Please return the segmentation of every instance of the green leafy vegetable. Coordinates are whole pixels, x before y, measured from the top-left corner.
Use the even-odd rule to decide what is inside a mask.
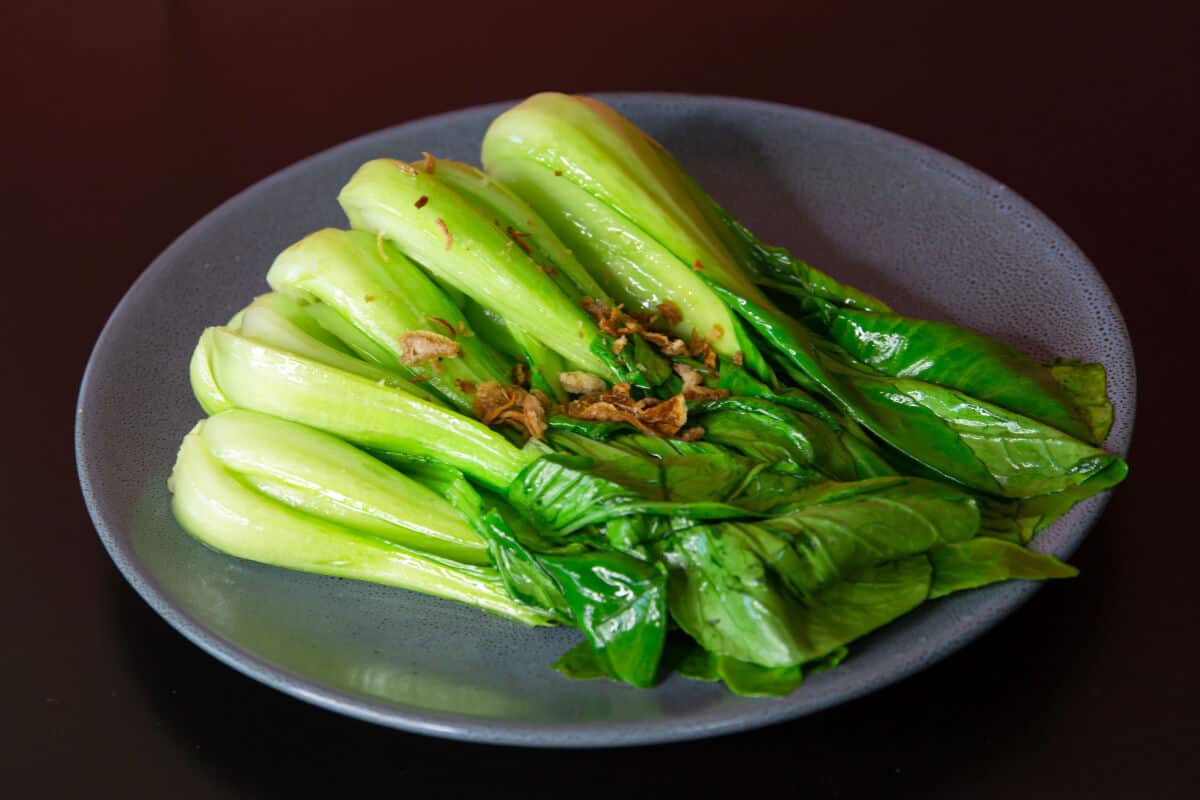
[[[505,185],[472,166],[459,162],[442,159],[437,162],[437,176],[439,181],[470,200],[483,211],[492,215],[494,221],[515,239],[517,246],[528,254],[559,287],[565,295],[574,300],[585,296],[600,298],[605,296],[602,288],[580,263],[571,249],[559,239],[534,208]]]
[[[204,331],[188,365],[193,391],[209,417],[185,438],[171,481],[176,518],[196,538],[231,555],[284,567],[382,583],[463,602],[523,623],[573,625],[585,638],[552,666],[563,676],[653,686],[670,674],[716,682],[746,696],[786,696],[814,671],[836,667],[856,640],[933,599],[1005,580],[1071,577],[1075,569],[1023,545],[1077,504],[1125,479],[1127,463],[1100,448],[1113,422],[1103,366],[1060,360],[1045,366],[983,335],[951,325],[899,316],[880,300],[761,240],[717,204],[660,145],[611,109],[594,100],[549,93],[532,97],[497,118],[482,143],[487,173],[457,161],[377,159],[363,165],[338,196],[354,230],[319,230],[281,253],[267,275],[271,287],[224,326]]]
[[[508,489],[508,499],[543,527],[544,534],[555,538],[570,534],[585,527],[635,515],[671,518],[663,521],[669,526],[672,520],[726,519],[753,515],[742,508],[715,501],[678,502],[669,500],[651,500],[626,487],[591,472],[593,460],[580,456],[546,455],[527,466]]]
[[[1025,497],[1056,492],[1080,485],[1115,461],[1115,457],[1049,426],[946,387],[909,378],[895,378],[877,373],[853,360],[835,344],[823,341],[794,321],[717,288],[732,306],[784,355],[819,384],[854,419],[897,450],[935,472],[974,489],[1005,497]]]
[[[257,342],[224,328],[210,328],[202,335],[195,358],[206,364],[214,386],[233,407],[258,411],[321,429],[364,447],[405,452],[420,457],[436,459],[460,469],[487,485],[507,486],[531,458],[489,428],[418,396],[402,378],[375,381]]]
[[[170,482],[173,493],[173,510],[177,520],[190,533],[213,548],[241,558],[293,569],[390,585],[462,602],[528,624],[545,624],[546,616],[511,599],[496,572],[490,568],[453,562],[421,554],[394,541],[314,515],[257,490],[214,456],[205,439],[205,421],[184,439]],[[422,509],[409,507],[417,519],[421,519]]]
[[[406,377],[420,376],[437,394],[462,412],[471,413],[472,397],[462,388],[489,381],[507,382],[512,367],[473,332],[462,313],[424,273],[395,247],[364,232],[326,229],[310,235],[280,253],[266,277],[275,291],[322,304],[332,309],[388,356],[388,361]],[[439,358],[423,354],[420,348],[427,340],[453,350],[453,355]]]
[[[676,672],[685,677],[712,682],[721,681],[735,694],[746,696],[787,696],[803,683],[804,671],[799,666],[777,667],[765,667],[712,652],[697,645],[692,647],[676,668]]]
[[[746,228],[720,208],[693,183],[693,192],[702,196],[700,201],[707,202],[713,216],[724,228],[728,236],[735,244],[731,245],[734,250],[742,248],[743,256],[740,263],[759,283],[791,287],[801,292],[804,296],[820,298],[840,307],[883,312],[890,311],[889,307],[881,300],[865,292],[841,283],[829,275],[795,257],[782,247],[765,245]]]
[[[709,651],[766,667],[792,667],[828,656],[850,642],[912,610],[928,597],[931,571],[927,556],[918,555],[863,568],[846,577],[826,582],[812,595],[804,599],[788,590],[787,581],[798,583],[802,572],[792,570],[800,561],[786,539],[766,526],[749,523],[720,523],[692,527],[675,535],[664,555],[671,568],[670,611],[679,626]]]
[[[211,454],[257,491],[307,513],[427,553],[473,564],[488,564],[487,545],[460,514],[438,494],[332,435],[256,412],[233,409],[202,422],[203,438]]]
[[[639,129],[607,106],[592,99],[548,92],[535,95],[495,119],[483,140],[482,159],[488,172],[505,171],[522,162],[531,162],[578,187],[607,207],[633,222],[690,269],[698,261],[706,274],[727,288],[760,303],[765,299],[737,264],[719,230],[706,215],[704,207],[696,202],[691,181],[671,156]]]
[[[261,296],[239,314],[237,326],[231,325],[230,329],[251,340],[280,349],[371,380],[396,383],[402,375],[397,369],[378,365],[347,352],[344,346],[324,328],[315,323],[315,319],[296,301],[275,292]],[[413,393],[435,402],[441,402],[423,387],[406,382],[406,388]],[[289,304],[293,307],[290,314],[284,310]]]
[[[986,537],[937,547],[931,551],[930,558],[933,568],[933,578],[929,598],[936,598],[958,591],[974,588],[1009,579],[1044,579],[1074,577],[1079,571],[1062,563],[1050,555],[1031,551],[1010,542]]]
[[[1072,360],[1060,359],[1049,367],[1051,374],[1070,398],[1086,422],[1090,431],[1088,439],[1094,443],[1100,444],[1107,438],[1113,423],[1113,407],[1106,394],[1106,371],[1102,364],[1095,363],[1087,364]]]
[[[655,683],[667,629],[665,569],[618,552],[591,551],[587,553],[568,556],[546,556],[541,559],[543,565],[559,582],[576,624],[582,629],[608,673],[635,686],[646,687]]]
[[[841,308],[815,298],[807,304],[821,331],[853,358],[888,376],[919,379],[955,390],[1054,427],[1076,438],[1093,441],[1093,432],[1083,411],[1076,407],[1070,395],[1055,378],[1054,372],[1006,345],[978,334],[949,324],[905,318],[898,315]]]
[[[487,162],[491,173],[523,194],[603,284],[605,291],[628,309],[658,315],[668,302],[680,311],[678,319],[669,325],[675,334],[688,339],[694,331],[703,335],[716,331],[711,341],[716,352],[729,357],[740,352],[756,372],[767,372],[764,361],[742,331],[739,321],[688,265],[629,220],[566,179],[536,161],[520,158],[506,158]]]
[[[611,364],[594,352],[591,345],[600,335],[595,323],[579,305],[572,303],[543,269],[498,225],[484,211],[436,177],[402,162],[380,159],[363,165],[338,196],[354,228],[383,235],[422,266],[484,306],[492,309],[511,325],[536,334],[536,338],[568,360],[575,368],[601,375],[616,377]],[[422,196],[427,202],[417,207]]]

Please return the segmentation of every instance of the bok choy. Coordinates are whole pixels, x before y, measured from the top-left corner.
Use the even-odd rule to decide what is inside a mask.
[[[665,149],[612,109],[593,99],[544,92],[499,115],[482,141],[483,171],[457,161],[377,159],[362,165],[337,196],[352,229],[318,230],[281,252],[266,275],[270,288],[227,323],[202,332],[189,367],[193,392],[207,415],[184,440],[171,480],[175,515],[186,532],[223,553],[280,567],[371,581],[462,602],[526,625],[573,625],[584,639],[552,666],[564,675],[652,687],[672,672],[755,696],[788,694],[814,671],[837,667],[861,637],[937,598],[1001,581],[1068,578],[1075,569],[1025,545],[1080,501],[1113,487],[1128,474],[1124,460],[1102,448],[1113,419],[1102,366],[1062,360],[1043,365],[1007,345],[945,322],[912,319],[757,237],[716,203]]]

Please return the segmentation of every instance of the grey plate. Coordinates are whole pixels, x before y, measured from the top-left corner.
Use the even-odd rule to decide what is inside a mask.
[[[571,682],[547,666],[577,639],[574,630],[528,630],[454,604],[396,590],[276,569],[221,556],[186,536],[170,516],[166,481],[179,442],[201,413],[190,394],[186,373],[190,351],[204,326],[222,323],[265,287],[264,275],[276,252],[319,227],[345,225],[334,196],[359,164],[377,156],[416,158],[421,150],[474,163],[485,127],[507,104],[497,104],[416,121],[355,140],[299,163],[246,190],[198,222],[151,264],[118,305],[96,344],[82,382],[77,411],[76,446],[81,487],[101,538],[119,569],[153,608],[188,638],[230,666],[302,700],[352,716],[409,731],[474,741],[543,746],[628,745],[695,738],[754,728],[823,709],[892,683],[936,661],[980,634],[1029,598],[1036,586],[1019,581],[937,601],[855,645],[841,668],[815,676],[788,699],[740,699],[713,685],[672,678],[656,690],[635,690],[604,681]],[[1107,446],[1122,455],[1127,450],[1134,413],[1135,379],[1131,346],[1118,309],[1098,273],[1066,235],[1031,205],[994,180],[945,155],[893,134],[818,113],[754,101],[674,95],[616,95],[606,98],[669,148],[715,197],[767,241],[776,241],[847,281],[886,298],[902,312],[970,325],[1043,358],[1063,355],[1106,364],[1117,421]],[[1081,505],[1037,538],[1035,547],[1066,558],[1079,545],[1108,499],[1100,496]]]

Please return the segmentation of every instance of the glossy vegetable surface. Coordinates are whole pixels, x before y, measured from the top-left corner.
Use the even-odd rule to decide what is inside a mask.
[[[191,534],[232,555],[296,569],[380,582],[471,604],[522,623],[573,625],[584,639],[552,666],[568,678],[609,678],[648,688],[673,672],[755,696],[787,694],[812,673],[853,657],[854,641],[934,599],[1003,580],[1069,578],[1076,570],[1025,545],[1075,504],[1122,481],[1128,465],[1102,448],[1113,419],[1102,366],[1060,360],[1046,366],[999,342],[949,323],[911,318],[756,236],[719,206],[662,147],[612,110],[592,99],[549,93],[534,96],[498,117],[481,143],[485,171],[453,161],[376,159],[359,168],[338,197],[353,230],[318,230],[280,254],[267,276],[271,288],[228,323],[203,332],[189,368],[195,396],[209,415],[185,440],[172,481],[176,516]]]

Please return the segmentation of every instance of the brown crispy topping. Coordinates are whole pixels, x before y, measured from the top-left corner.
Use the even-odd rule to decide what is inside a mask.
[[[473,332],[468,328],[464,320],[459,320],[457,324],[457,334],[460,336],[474,336]]]
[[[384,241],[384,235],[382,231],[377,233],[376,244],[377,251],[381,259],[386,262],[389,260],[383,245]]]
[[[621,383],[613,386],[611,390],[583,396],[570,401],[565,410],[568,416],[578,419],[594,421],[612,421],[625,422],[645,434],[666,437],[675,436],[686,422],[687,416],[686,401],[681,393],[666,400],[651,398],[632,400],[629,383]]]
[[[622,309],[620,304],[610,310],[609,314],[597,322],[602,332],[614,337],[627,334],[629,331],[623,330],[622,319]]]
[[[476,382],[459,378],[461,379],[455,379],[454,384],[463,394],[474,394],[477,390]]]
[[[439,217],[435,221],[435,223],[442,232],[445,242],[444,249],[448,251],[451,249],[453,242],[453,236],[443,219]]]
[[[640,327],[634,319],[624,313],[623,306],[619,304],[611,309],[603,303],[584,297],[585,310],[596,318],[601,331],[610,336],[617,337],[637,332]]]
[[[539,266],[543,272],[552,277],[557,275],[558,271],[552,266],[539,264]]]
[[[609,324],[615,331],[617,335],[624,335],[641,332],[642,328],[641,324],[633,317],[624,313],[623,306],[619,304],[612,312],[609,319]]]
[[[521,361],[519,361],[514,364],[512,371],[512,376],[514,384],[523,388],[528,388],[530,384],[530,374],[528,365]]]
[[[428,196],[422,195],[415,201],[414,206],[418,209],[423,208],[428,202]]]
[[[425,374],[419,373],[411,376],[408,380],[412,383],[420,383],[428,380],[432,376]]]
[[[626,346],[628,341],[626,336],[622,335],[614,339],[611,346],[611,351],[616,355],[620,355]]]
[[[441,326],[446,330],[451,338],[456,337],[457,333],[456,328],[447,321],[439,317],[433,316],[427,316],[426,318],[432,322]]]
[[[701,359],[705,366],[711,369],[716,368],[717,362],[717,356],[715,351],[711,347],[708,340],[699,336],[696,330],[692,329],[688,348],[689,354],[694,358]]]
[[[517,244],[527,255],[532,255],[533,251],[530,245],[524,240],[532,235],[530,233],[516,229],[511,226],[507,226],[506,231],[511,240]]]
[[[655,345],[663,355],[670,357],[682,357],[688,355],[688,346],[682,339],[669,337],[665,335],[652,332],[644,332],[643,335],[646,340]]]
[[[427,174],[434,174],[436,167],[436,158],[429,153],[423,151],[422,154],[423,158],[422,169]]]
[[[490,425],[497,421],[501,414],[515,405],[519,395],[509,390],[513,387],[506,387],[496,381],[488,381],[478,385],[474,403],[474,410],[476,414],[484,424]]]
[[[508,424],[521,430],[533,438],[541,438],[547,426],[545,420],[546,407],[543,393],[528,393],[519,387],[513,386],[505,386],[495,381],[489,381],[478,385],[472,405],[476,414],[486,425]]]
[[[607,387],[606,383],[596,375],[581,371],[563,371],[558,376],[561,387],[570,394],[577,395],[584,395],[604,391]]]
[[[652,328],[659,318],[658,314],[654,312],[642,311],[634,311],[629,313],[643,328]]]
[[[714,323],[706,338],[710,341],[716,341],[720,339],[724,336],[724,328],[718,323]]]
[[[538,389],[533,389],[529,392],[532,396],[536,397],[543,407],[549,410],[554,408],[554,404],[550,398],[542,391]]]
[[[660,401],[642,406],[640,419],[654,430],[659,431],[668,436],[674,436],[686,422],[687,416],[687,408],[685,399],[680,393],[666,400]]]
[[[673,364],[673,369],[683,382],[681,393],[687,400],[706,400],[723,398],[730,393],[726,390],[709,388],[703,385],[704,376],[700,371],[685,363],[677,362]]]
[[[702,385],[703,379],[703,375],[695,368],[687,364],[679,362],[672,365],[673,370],[681,379],[683,383],[683,388],[682,390],[685,395],[696,387]]]
[[[523,399],[521,404],[523,419],[523,426],[532,438],[541,439],[547,427],[545,419],[545,408],[536,396],[528,393]]]
[[[657,309],[669,326],[676,326],[682,319],[682,315],[677,305],[668,298],[661,303],[657,305]]]
[[[702,438],[706,432],[704,428],[700,426],[693,426],[682,431],[678,438],[684,441],[693,442]]]
[[[744,357],[743,352],[739,350],[734,353],[732,357],[732,363],[736,366],[741,367],[744,362]]]
[[[620,304],[611,309],[604,303],[589,296],[585,296],[580,303],[585,311],[596,320],[602,332],[614,338],[613,352],[619,355],[625,346],[625,337],[630,334],[636,334],[657,348],[666,356],[675,357],[688,354],[688,348],[682,340],[672,338],[648,327],[655,317],[651,314],[626,314]]]
[[[457,357],[461,352],[458,344],[448,337],[429,331],[415,331],[405,334],[399,338],[402,351],[399,359],[402,364],[409,366],[432,362],[435,370],[440,370],[438,359],[445,357]]]
[[[641,334],[646,341],[660,349],[670,346],[671,338],[664,334],[653,331],[642,331]]]
[[[581,301],[582,308],[598,322],[604,319],[608,316],[608,307],[603,303],[590,296],[584,296]]]
[[[687,355],[687,346],[682,339],[675,338],[670,340],[668,344],[659,349],[661,353],[669,357],[682,357]]]
[[[364,302],[368,303],[372,302],[377,298],[373,295],[369,294],[365,294],[363,297]]]
[[[562,176],[563,172],[560,170],[556,169],[553,174],[557,177],[558,176]]]
[[[691,267],[695,271],[702,271],[704,268],[704,266],[699,259],[696,259]]]
[[[393,160],[393,162],[398,169],[406,174],[414,176],[418,174],[417,170],[409,163],[399,160]]]

